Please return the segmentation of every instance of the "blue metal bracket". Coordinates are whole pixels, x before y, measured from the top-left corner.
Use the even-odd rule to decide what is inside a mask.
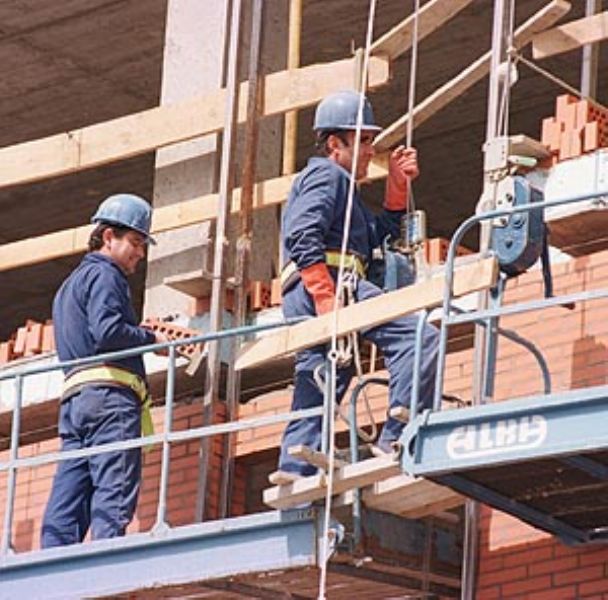
[[[455,489],[463,494],[514,515],[535,526],[555,534],[570,544],[608,541],[605,504],[596,513],[588,507],[587,515],[578,490],[592,489],[603,498],[608,490],[608,466],[605,459],[608,446],[608,385],[513,400],[456,410],[424,413],[408,424],[400,440],[404,448],[402,467],[408,474],[426,477]],[[571,495],[560,504],[551,498],[554,491]],[[538,481],[534,478],[543,472],[548,479]],[[513,477],[514,466],[518,468],[517,482]],[[585,491],[587,504],[592,498]]]
[[[403,432],[401,441],[405,450],[402,460],[404,470],[413,475],[425,477],[452,473],[481,466],[501,465],[506,463],[592,452],[608,448],[608,385],[514,400],[461,409],[428,413],[421,415],[410,423]]]
[[[170,529],[159,534],[149,533],[21,554],[7,555],[0,565],[0,598],[36,598],[68,600],[78,598],[123,593],[129,591],[251,573],[316,565],[318,557],[318,516],[314,509],[284,512],[270,512]]]

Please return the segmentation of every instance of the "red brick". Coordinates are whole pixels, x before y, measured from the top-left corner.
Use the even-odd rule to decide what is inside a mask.
[[[503,584],[501,588],[504,596],[506,597],[511,596],[516,596],[528,592],[543,590],[551,588],[551,577],[548,575],[542,575],[544,576],[530,577],[521,580],[506,584]]]
[[[14,340],[8,340],[10,341],[0,343],[0,365],[5,364],[9,362],[13,359],[14,355],[13,351],[14,345]]]
[[[578,101],[577,97],[570,94],[563,94],[556,98],[555,110],[555,114],[556,120],[560,122],[564,122],[567,118],[568,106],[574,104]]]
[[[498,571],[486,573],[480,573],[478,580],[478,584],[480,587],[484,587],[495,584],[500,584],[506,582],[517,581],[526,578],[527,574],[527,569],[525,565],[521,565],[513,568],[504,568]]]
[[[601,598],[606,598],[608,594],[608,576],[603,576],[597,580],[580,583],[578,587],[579,593],[581,597],[587,598],[588,595],[598,593],[605,593]]]
[[[38,354],[42,351],[42,343],[43,325],[40,323],[34,322],[28,327],[25,344],[24,356],[30,356]]]
[[[26,349],[27,331],[27,326],[23,326],[25,327],[20,327],[17,331],[16,337],[14,345],[13,352],[15,356],[20,357],[24,355]]]
[[[583,148],[584,152],[591,152],[597,150],[600,146],[600,131],[598,122],[595,121],[585,124],[583,132]]]
[[[600,578],[604,575],[604,565],[590,565],[592,566],[581,567],[567,571],[564,571],[553,575],[553,580],[556,585],[560,585],[594,580]]]
[[[41,349],[43,353],[46,352],[51,352],[55,350],[54,328],[52,322],[48,322],[43,326],[42,339],[42,345]]]
[[[271,283],[271,300],[270,302],[271,306],[278,306],[282,304],[282,295],[281,282],[280,278],[274,278]]]
[[[525,600],[574,600],[576,597],[576,588],[573,586],[567,586],[569,587],[552,588],[546,591],[534,592],[527,595]]]
[[[538,575],[552,573],[558,573],[578,566],[578,556],[571,556],[558,559],[544,561],[533,564],[529,564],[528,570],[530,575]],[[526,552],[523,556],[524,560],[530,561],[530,558]]]

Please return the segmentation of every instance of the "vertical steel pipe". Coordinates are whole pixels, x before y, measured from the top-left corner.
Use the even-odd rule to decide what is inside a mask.
[[[163,435],[161,467],[161,472],[159,486],[159,496],[156,521],[154,528],[156,530],[160,530],[167,527],[166,517],[167,505],[167,498],[169,475],[170,449],[169,435],[172,430],[172,423],[175,388],[175,369],[176,349],[173,345],[169,347],[169,361],[167,375]]]
[[[16,488],[17,470],[13,463],[17,460],[18,456],[19,441],[23,386],[23,378],[20,374],[15,376],[15,392],[14,405],[12,415],[11,438],[9,456],[9,461],[11,465],[8,470],[6,500],[3,525],[2,537],[0,543],[0,556],[6,556],[11,548],[12,528]]]

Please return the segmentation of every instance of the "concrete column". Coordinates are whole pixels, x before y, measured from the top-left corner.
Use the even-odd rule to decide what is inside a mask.
[[[228,0],[169,0],[161,95],[161,104],[176,102],[194,96],[212,92],[222,86],[228,17]],[[163,278],[201,269],[205,264],[212,268],[213,226],[207,223],[163,233],[157,236],[158,245],[150,249],[144,306],[144,314],[163,316],[175,313],[188,313],[192,303],[192,298],[163,285]],[[158,207],[176,203],[217,190],[218,156],[218,135],[214,134],[157,151],[153,204]],[[262,60],[264,73],[283,69],[286,63],[287,17],[287,3],[282,0],[270,0],[265,7],[265,30]],[[256,215],[254,223],[254,261],[250,276],[259,279],[272,277],[271,266],[279,231],[275,209],[267,209]],[[280,175],[282,118],[266,119],[261,126],[258,159],[258,180]],[[246,78],[250,14],[246,11],[243,31],[241,73]],[[235,171],[238,180],[243,148],[239,142],[237,150]],[[227,250],[231,265],[232,248]]]

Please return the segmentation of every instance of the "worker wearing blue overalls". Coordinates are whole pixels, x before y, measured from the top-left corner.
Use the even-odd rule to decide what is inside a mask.
[[[314,126],[320,155],[312,158],[293,184],[283,218],[282,235],[285,265],[282,272],[283,288],[283,312],[286,317],[323,314],[333,310],[351,171],[353,164],[357,117],[360,95],[350,90],[329,95],[317,107]],[[358,273],[358,280],[354,294],[357,302],[382,294],[382,290],[364,278],[374,248],[380,246],[387,235],[398,236],[401,217],[407,209],[409,181],[418,175],[416,149],[400,147],[391,153],[383,212],[375,216],[365,207],[356,185],[347,248],[346,266]],[[406,316],[362,332],[363,337],[373,342],[382,350],[389,375],[389,408],[409,406],[414,356],[415,334],[418,321],[417,316]],[[289,422],[283,437],[279,465],[283,479],[315,474],[315,467],[289,455],[288,448],[302,444],[318,450],[321,444],[321,417],[315,417]],[[327,346],[321,345],[297,353],[292,410],[299,410],[322,405],[323,395],[314,378],[315,369],[326,362]],[[420,391],[420,405],[431,407],[433,397],[438,337],[435,327],[426,326],[423,337]],[[380,128],[375,124],[370,102],[364,98],[361,137],[355,178],[358,182],[366,177],[369,163],[374,155],[373,141]],[[389,416],[373,449],[376,454],[390,451],[392,443],[399,438],[404,424]],[[338,369],[336,392],[338,400],[343,396],[353,375],[352,368]]]
[[[138,326],[131,302],[127,276],[134,273],[139,262],[145,257],[147,244],[153,241],[150,235],[151,208],[143,198],[128,194],[117,194],[102,201],[91,222],[98,224],[89,238],[89,252],[60,288],[53,302],[53,318],[56,344],[59,360],[64,361],[166,341],[165,335]],[[123,535],[134,514],[139,491],[141,468],[141,450],[137,448],[59,462],[42,524],[41,543],[43,548],[81,542],[90,528],[93,540]],[[66,371],[58,425],[62,452],[138,438],[142,429],[142,402],[149,402],[142,357],[138,355],[105,363]],[[143,411],[145,417],[149,417],[149,405]]]

